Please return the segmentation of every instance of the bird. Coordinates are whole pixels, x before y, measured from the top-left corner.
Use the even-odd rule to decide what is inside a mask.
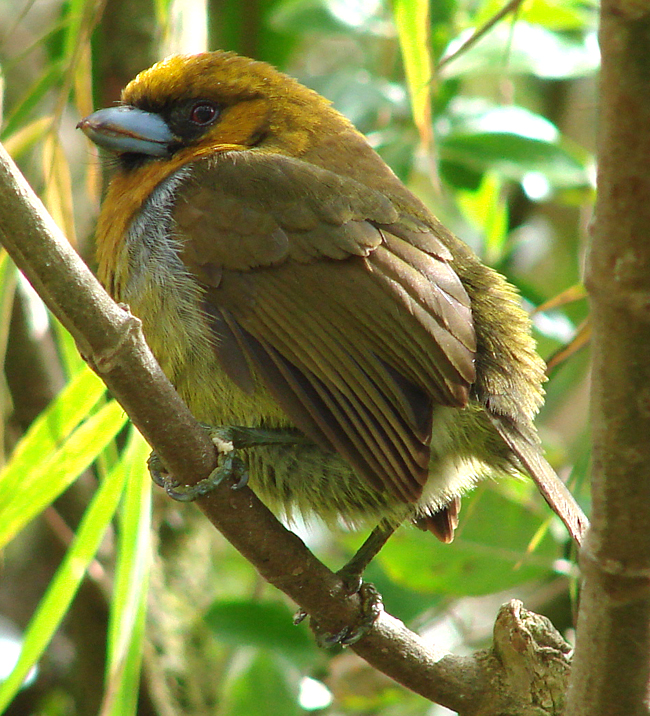
[[[448,230],[387,166],[360,132],[322,96],[268,64],[225,51],[169,56],[138,75],[124,88],[119,105],[94,112],[77,125],[92,141],[115,157],[113,171],[99,216],[96,233],[98,276],[111,295],[141,319],[144,334],[161,367],[197,419],[206,425],[248,431],[252,446],[244,452],[248,484],[273,511],[288,518],[316,516],[331,524],[396,526],[406,520],[450,543],[458,523],[460,498],[479,481],[492,476],[530,474],[578,542],[588,522],[544,457],[533,419],[543,402],[544,363],[536,351],[529,318],[515,289]]]

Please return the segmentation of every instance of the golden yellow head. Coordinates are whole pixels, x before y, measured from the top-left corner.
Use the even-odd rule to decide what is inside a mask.
[[[325,107],[328,103],[319,95],[268,64],[224,51],[170,56],[137,75],[122,91],[122,102],[144,108],[148,103],[150,111],[159,110],[167,104],[172,104],[192,98],[199,99],[211,99],[226,106],[242,101],[261,98],[277,101],[301,102],[306,105],[318,99]]]
[[[139,74],[123,91],[121,103],[163,117],[180,145],[210,146],[211,150],[245,148],[257,146],[298,156],[325,134],[352,128],[347,120],[331,108],[327,100],[269,65],[227,52],[217,52],[171,56]]]

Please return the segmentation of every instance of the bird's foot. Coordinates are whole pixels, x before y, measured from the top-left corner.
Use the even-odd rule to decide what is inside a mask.
[[[346,597],[358,594],[361,604],[359,617],[356,622],[333,634],[323,632],[319,629],[317,624],[312,624],[319,645],[326,648],[336,645],[350,645],[355,643],[368,633],[383,610],[383,599],[373,584],[362,581],[362,576],[369,563],[377,554],[396,529],[397,524],[383,519],[374,529],[352,558],[337,572],[343,583],[343,592]],[[294,617],[294,623],[298,624],[308,615],[302,608]]]
[[[358,595],[360,600],[360,610],[358,618],[351,624],[346,626],[338,632],[333,633],[322,631],[316,622],[311,619],[311,627],[315,634],[317,644],[323,648],[332,648],[336,646],[348,646],[356,643],[369,632],[383,610],[383,599],[373,584],[357,579],[355,586],[348,591],[346,596]],[[294,616],[294,624],[300,624],[307,616],[307,612],[301,609]],[[347,580],[343,577],[345,585]]]
[[[152,451],[148,461],[148,467],[153,480],[158,485],[164,488],[168,495],[177,501],[186,502],[193,501],[211,492],[226,479],[235,480],[232,489],[240,489],[248,483],[248,475],[244,461],[238,454],[239,451],[259,446],[284,444],[291,445],[309,441],[302,435],[293,431],[229,426],[217,427],[203,425],[218,450],[220,463],[209,476],[193,485],[181,485],[168,473],[158,455]]]
[[[157,453],[152,452],[148,460],[148,467],[153,481],[165,490],[170,497],[181,502],[191,502],[211,492],[222,482],[226,479],[235,479],[232,489],[240,489],[247,484],[248,476],[244,462],[237,456],[235,451],[231,448],[230,452],[220,453],[220,464],[211,472],[209,476],[192,485],[184,485],[175,480],[166,470]]]
[[[330,648],[337,645],[346,646],[355,644],[371,630],[383,610],[383,600],[381,595],[372,583],[364,582],[358,579],[355,591],[358,595],[360,600],[360,609],[358,618],[351,624],[345,627],[337,633],[321,632],[317,630],[316,635],[317,643],[324,648]]]

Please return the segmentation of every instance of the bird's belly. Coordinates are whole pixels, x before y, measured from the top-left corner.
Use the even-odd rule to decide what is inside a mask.
[[[165,181],[156,189],[135,218],[121,247],[122,257],[116,263],[123,271],[115,275],[116,299],[128,304],[133,313],[142,320],[145,337],[161,367],[195,416],[199,421],[215,425],[241,425],[288,426],[289,422],[259,381],[254,380],[251,391],[243,391],[230,380],[219,361],[215,350],[219,337],[210,324],[202,303],[203,291],[197,280],[186,268],[180,258],[182,247],[173,231],[171,215],[177,187],[188,178],[189,172],[181,170]]]

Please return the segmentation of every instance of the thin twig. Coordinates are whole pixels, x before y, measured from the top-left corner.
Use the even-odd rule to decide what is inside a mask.
[[[485,35],[503,18],[509,14],[517,11],[524,0],[510,0],[504,7],[485,23],[481,27],[477,28],[471,36],[456,50],[452,53],[442,58],[438,63],[437,68],[438,72],[445,66],[452,62],[474,45]]]

